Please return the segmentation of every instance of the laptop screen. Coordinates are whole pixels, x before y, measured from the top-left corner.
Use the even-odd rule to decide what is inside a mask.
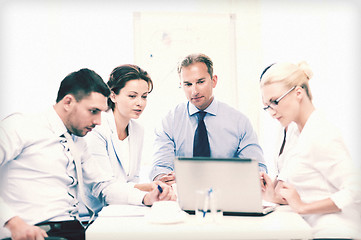
[[[224,214],[235,215],[262,215],[263,211],[262,200],[258,162],[248,158],[218,158],[196,157],[190,158],[178,157],[174,160],[178,199],[180,205],[183,210],[192,213],[195,209],[195,195],[198,190],[212,189],[217,192],[217,201]]]

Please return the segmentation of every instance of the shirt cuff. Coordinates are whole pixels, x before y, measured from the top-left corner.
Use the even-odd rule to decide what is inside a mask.
[[[268,173],[267,168],[267,166],[266,165],[262,163],[258,163],[259,167],[259,171],[262,172]]]
[[[0,199],[0,210],[1,214],[0,221],[0,227],[4,227],[5,223],[11,219],[12,218],[18,215],[13,211],[12,212],[11,208]]]
[[[343,192],[342,190],[335,193],[330,197],[331,199],[339,209],[343,209],[346,206],[353,203],[354,202],[351,196],[347,194],[346,195],[344,190]]]
[[[160,174],[167,174],[172,171],[172,169],[164,167],[154,167],[154,169],[153,169],[150,177],[152,182],[153,180],[154,182],[154,178],[158,176]]]
[[[129,191],[128,200],[128,204],[135,205],[143,205],[143,202],[142,204],[145,194],[146,196],[147,192],[142,191],[134,187],[135,184],[132,184],[132,188]]]

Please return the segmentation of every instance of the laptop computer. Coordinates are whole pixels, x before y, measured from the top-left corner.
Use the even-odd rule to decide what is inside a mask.
[[[217,200],[219,208],[223,210],[223,215],[244,216],[263,216],[273,211],[276,205],[268,206],[263,206],[258,163],[257,161],[247,158],[219,158],[197,157],[188,158],[184,157],[176,157],[174,164],[174,168],[176,176],[176,185],[179,204],[182,210],[194,215],[195,209],[195,196],[197,190],[214,189],[218,194]]]

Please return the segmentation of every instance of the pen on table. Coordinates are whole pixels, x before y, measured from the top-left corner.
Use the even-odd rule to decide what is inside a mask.
[[[164,192],[163,191],[162,187],[159,185],[157,185],[157,187],[160,193]]]

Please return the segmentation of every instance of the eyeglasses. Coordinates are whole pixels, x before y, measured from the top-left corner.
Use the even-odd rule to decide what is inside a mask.
[[[274,110],[274,109],[284,97],[288,94],[297,87],[295,86],[293,87],[281,96],[275,100],[271,101],[270,104],[263,108],[263,110],[268,111],[271,109]]]

